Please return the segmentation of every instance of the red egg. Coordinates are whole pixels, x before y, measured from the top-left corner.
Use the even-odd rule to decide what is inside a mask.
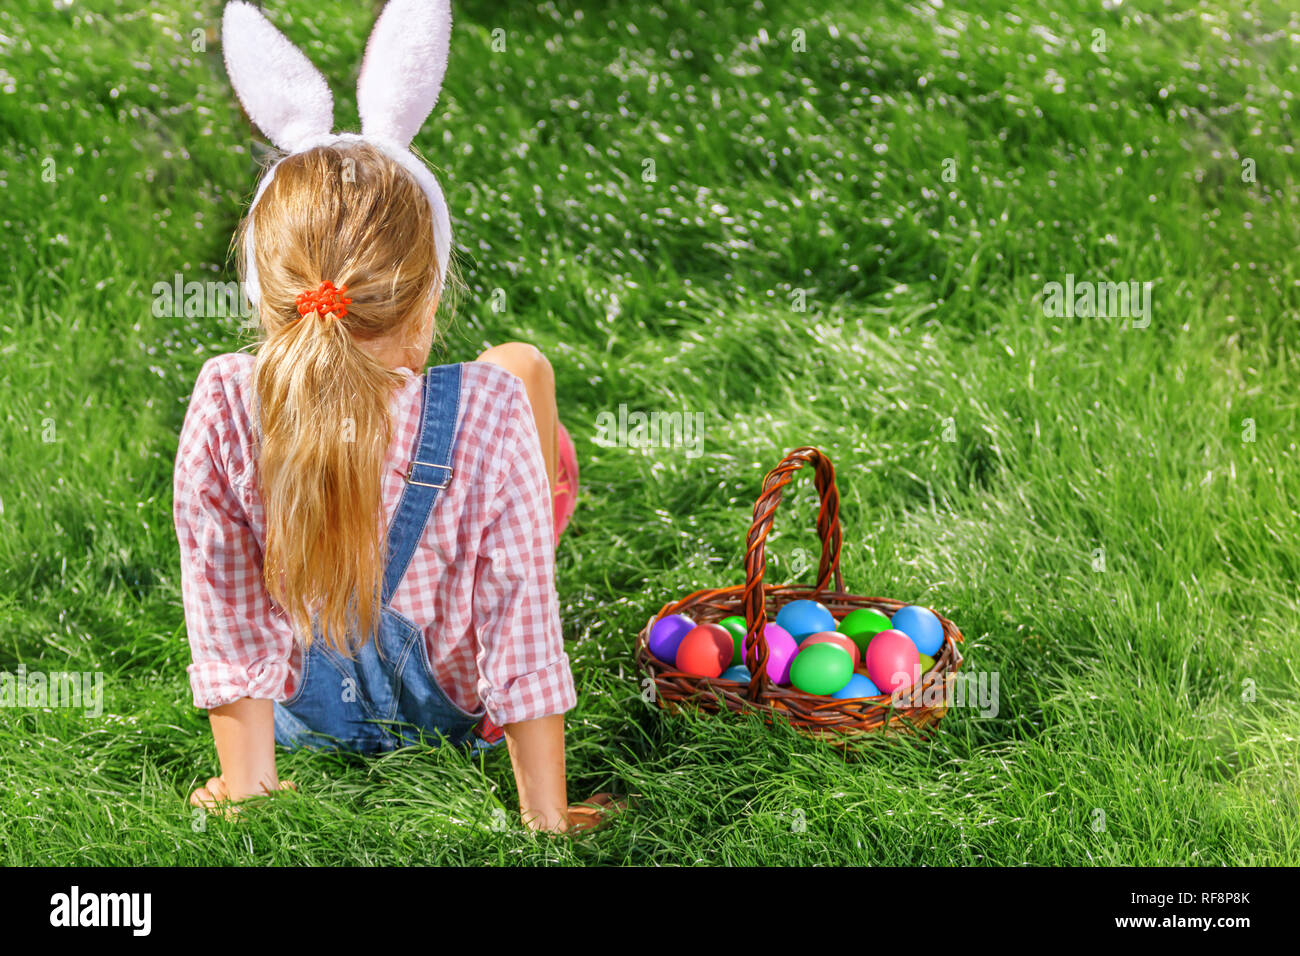
[[[719,625],[710,623],[697,626],[685,634],[677,650],[676,665],[678,670],[691,675],[711,678],[720,676],[731,663],[734,650],[734,643],[731,634]]]
[[[919,653],[915,645],[907,635],[897,630],[888,629],[880,632],[872,638],[866,649],[865,662],[868,676],[884,694],[891,694],[897,690],[909,688],[919,680],[921,675]]]
[[[827,631],[813,634],[805,638],[799,646],[801,650],[814,644],[823,643],[830,643],[843,649],[850,655],[855,669],[860,664],[860,652],[855,642],[848,636],[839,632]]]

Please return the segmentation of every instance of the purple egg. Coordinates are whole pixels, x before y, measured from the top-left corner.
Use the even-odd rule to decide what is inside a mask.
[[[665,617],[656,622],[651,629],[648,640],[648,647],[651,653],[661,661],[674,667],[678,648],[685,635],[697,625],[687,615],[677,614]]]
[[[767,676],[777,685],[786,685],[790,683],[790,666],[799,648],[794,638],[782,627],[773,623],[768,623],[764,630],[764,638],[768,648]],[[742,663],[748,648],[747,638],[742,644]]]

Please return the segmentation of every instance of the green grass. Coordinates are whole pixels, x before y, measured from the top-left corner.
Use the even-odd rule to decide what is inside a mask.
[[[234,319],[153,317],[151,286],[172,279],[230,278],[229,239],[256,179],[252,138],[219,63],[218,4],[16,1],[0,12],[0,378],[0,669],[103,672],[104,716],[65,709],[0,709],[0,860],[9,864],[473,863],[1250,864],[1300,862],[1297,467],[1300,162],[1296,157],[1299,20],[1280,3],[1125,3],[989,0],[973,15],[948,4],[693,3],[499,5],[458,0],[447,85],[417,144],[437,165],[450,202],[464,286],[441,360],[465,360],[490,341],[532,340],[550,354],[582,467],[582,501],[559,553],[558,593],[581,703],[568,717],[571,798],[607,788],[641,795],[637,810],[600,835],[562,841],[492,826],[494,809],[517,810],[509,758],[412,749],[369,760],[282,753],[281,773],[301,786],[238,826],[194,817],[184,798],[217,768],[205,716],[191,705],[170,491],[177,432],[201,362],[245,343]],[[998,716],[954,710],[933,742],[878,741],[855,759],[757,721],[668,718],[642,703],[631,653],[636,630],[664,603],[698,588],[740,583],[748,513],[764,472],[798,444],[824,448],[839,471],[848,588],[935,605],[965,631],[967,668],[1000,674]],[[355,128],[354,77],[372,14],[354,2],[277,2],[271,15],[332,78],[340,123]],[[1152,323],[1044,316],[1042,285],[1065,277],[1154,282]],[[704,456],[594,444],[598,413],[628,408],[704,414]],[[769,546],[774,578],[785,577],[798,548],[815,549],[815,500],[807,481],[784,504]],[[207,51],[191,51],[191,29],[207,30]]]

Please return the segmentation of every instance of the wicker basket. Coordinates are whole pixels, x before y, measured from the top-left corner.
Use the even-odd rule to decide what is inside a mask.
[[[650,620],[638,635],[637,664],[656,681],[655,700],[670,712],[687,705],[706,712],[757,711],[770,721],[775,714],[806,735],[842,744],[867,732],[898,730],[922,734],[934,728],[947,709],[946,704],[926,707],[924,700],[948,700],[935,696],[961,665],[962,658],[956,646],[963,638],[954,623],[938,614],[946,638],[933,668],[912,688],[899,694],[896,703],[888,694],[873,698],[845,699],[817,696],[772,683],[766,672],[768,649],[762,635],[767,619],[789,601],[812,598],[826,605],[838,621],[854,609],[873,608],[890,616],[906,602],[844,593],[839,561],[842,538],[833,465],[819,449],[804,447],[792,451],[766,476],[754,508],[745,557],[745,585],[703,590],[666,605]],[[656,658],[648,649],[649,630],[664,616],[683,613],[699,623],[717,622],[728,616],[744,614],[748,636],[745,663],[753,677],[748,684],[687,674]],[[821,504],[817,523],[822,551],[816,587],[764,585],[765,543],[784,488],[804,464],[812,464]],[[833,579],[835,590],[826,590]]]

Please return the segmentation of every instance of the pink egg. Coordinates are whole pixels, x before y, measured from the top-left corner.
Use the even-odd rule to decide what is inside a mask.
[[[858,668],[860,661],[860,652],[853,640],[846,635],[838,632],[828,631],[814,634],[805,638],[799,646],[801,650],[809,646],[820,643],[830,643],[843,649],[848,653],[852,659],[854,668]]]
[[[868,644],[864,658],[868,676],[884,694],[891,694],[897,690],[912,687],[921,677],[919,653],[915,645],[907,635],[897,630],[887,629],[876,634]]]
[[[781,685],[789,684],[790,666],[799,648],[794,638],[783,628],[773,623],[767,623],[764,632],[764,639],[768,649],[767,675],[775,683]],[[742,642],[742,663],[748,650],[748,639]]]

